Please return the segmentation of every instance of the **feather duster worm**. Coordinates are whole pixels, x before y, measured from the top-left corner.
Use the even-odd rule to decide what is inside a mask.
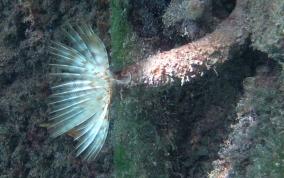
[[[55,63],[51,65],[58,71],[50,74],[59,78],[61,83],[52,87],[53,93],[50,97],[50,120],[52,122],[49,128],[52,137],[56,137],[72,130],[74,134],[74,138],[77,142],[76,149],[77,149],[76,156],[83,154],[83,160],[90,161],[94,160],[103,146],[108,132],[109,124],[109,116],[108,118],[112,89],[112,84],[115,80],[109,69],[109,64],[106,50],[104,45],[100,39],[96,36],[91,28],[85,24],[78,25],[73,28],[69,23],[65,31],[63,28],[63,32],[70,41],[72,47],[60,43],[54,42],[50,48],[50,52],[53,56]],[[130,80],[122,82],[117,83],[126,83]]]

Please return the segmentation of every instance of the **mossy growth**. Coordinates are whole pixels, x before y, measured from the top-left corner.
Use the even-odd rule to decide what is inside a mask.
[[[249,151],[248,157],[252,164],[248,166],[247,173],[247,177],[284,177],[284,154],[283,149],[284,145],[283,128],[284,121],[283,116],[283,109],[284,105],[283,100],[283,91],[277,89],[278,87],[282,88],[284,76],[283,74],[275,77],[276,81],[275,84],[268,86],[267,85],[256,88],[254,88],[253,93],[248,94],[248,102],[243,102],[245,105],[248,104],[256,114],[257,118],[255,118],[258,125],[254,128],[249,128],[248,130],[255,143],[255,148]]]
[[[279,134],[275,134],[271,129],[269,132],[268,138],[266,140],[265,146],[260,145],[257,145],[255,150],[252,154],[253,158],[252,160],[254,164],[248,167],[247,176],[248,177],[265,177],[265,175],[268,177],[275,177],[275,178],[279,177],[279,178],[284,176],[284,154],[283,150],[284,144],[284,140],[283,135]]]
[[[126,11],[128,4],[128,0],[111,0],[110,4],[111,16],[111,35],[112,41],[113,51],[112,55],[113,59],[111,67],[113,71],[118,71],[122,69],[124,67],[134,62],[131,56],[132,46],[135,45],[133,41],[131,41],[132,34],[130,25],[127,20],[127,11]]]
[[[115,169],[120,171],[116,171],[116,176],[121,177],[127,177],[127,176],[131,177],[131,173],[127,175],[122,174],[128,170],[132,170],[132,168],[131,168],[133,165],[127,156],[127,150],[125,149],[121,146],[116,146],[118,147],[115,147],[114,159],[115,165]]]
[[[152,91],[146,91],[139,87],[135,88],[132,88],[125,98],[116,98],[115,103],[114,111],[115,109],[114,146],[114,152],[115,170],[114,172],[116,177],[148,177],[152,175],[163,175],[161,166],[158,166],[153,169],[157,161],[157,151],[159,140],[159,136],[153,124],[153,116],[149,115],[147,106],[141,108],[141,104],[143,105],[151,98],[154,100],[158,99],[158,97],[153,97],[153,93],[157,94],[158,90]],[[159,174],[153,173],[155,169]]]
[[[114,101],[115,107],[113,108],[115,112],[114,144],[115,154],[115,159],[122,159],[116,162],[115,175],[118,177],[158,177],[165,178],[173,176],[173,167],[178,165],[177,160],[174,156],[178,150],[181,151],[176,144],[183,143],[183,148],[187,141],[183,136],[188,134],[188,127],[197,114],[190,109],[185,111],[185,107],[189,104],[187,102],[183,103],[183,101],[188,101],[189,98],[184,98],[184,92],[188,91],[185,87],[183,92],[178,92],[182,90],[179,80],[175,80],[177,81],[168,86],[146,89],[142,86],[132,87],[131,90],[124,91],[121,96]],[[184,104],[184,108],[180,106]]]

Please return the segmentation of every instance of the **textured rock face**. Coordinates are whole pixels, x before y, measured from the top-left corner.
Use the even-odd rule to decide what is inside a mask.
[[[47,122],[47,98],[51,94],[50,87],[50,79],[45,75],[51,70],[47,67],[50,62],[50,55],[47,47],[52,39],[60,41],[62,35],[58,27],[66,21],[73,22],[79,19],[85,19],[91,25],[90,21],[94,21],[102,33],[106,34],[105,30],[109,25],[105,19],[109,19],[107,11],[109,5],[101,0],[100,3],[77,1],[69,2],[65,1],[35,0],[22,0],[20,1],[1,1],[0,6],[0,42],[0,51],[1,55],[0,60],[0,127],[1,131],[0,142],[0,177],[96,177],[99,175],[108,175],[110,167],[104,164],[98,164],[106,167],[95,166],[97,163],[93,163],[92,165],[84,164],[79,159],[75,159],[74,145],[71,137],[66,137],[55,140],[50,139],[46,128],[39,126]],[[109,39],[104,34],[101,38],[105,40],[106,44]],[[97,174],[98,169],[103,171]]]
[[[0,172],[3,177],[79,177],[109,177],[114,171],[113,159],[123,169],[130,164],[121,158],[125,158],[125,150],[120,143],[129,144],[128,150],[137,150],[148,155],[145,159],[132,153],[127,153],[132,162],[139,163],[142,167],[132,169],[146,176],[154,166],[165,175],[174,176],[180,175],[205,177],[210,170],[212,161],[217,159],[218,146],[227,138],[230,132],[229,126],[234,120],[234,109],[240,90],[240,84],[245,77],[253,77],[254,66],[250,65],[251,59],[263,64],[267,59],[267,55],[279,61],[283,60],[284,49],[283,0],[264,0],[252,1],[248,0],[226,1],[226,10],[214,11],[211,7],[225,7],[218,1],[206,0],[197,13],[171,21],[164,20],[173,3],[182,5],[183,0],[167,1],[142,1],[151,4],[145,9],[143,5],[139,6],[140,14],[129,16],[127,8],[123,9],[129,29],[117,29],[123,32],[117,38],[112,32],[112,40],[108,32],[115,30],[114,23],[122,23],[122,19],[110,22],[110,14],[114,14],[114,9],[109,10],[109,4],[114,2],[105,0],[89,1],[20,0],[22,1],[1,1],[0,6],[0,118]],[[47,121],[46,110],[47,112],[46,100],[50,94],[49,88],[51,80],[44,76],[50,70],[47,66],[50,56],[46,47],[50,40],[63,41],[59,27],[66,22],[83,21],[91,25],[105,44],[108,51],[116,59],[117,49],[121,58],[110,61],[115,68],[122,69],[122,73],[131,72],[133,80],[129,87],[130,93],[119,93],[121,101],[117,101],[112,118],[119,117],[116,123],[117,131],[112,128],[110,136],[106,143],[98,160],[91,164],[82,163],[80,159],[75,157],[73,140],[67,136],[56,140],[50,140],[46,129],[37,126]],[[145,29],[139,29],[144,36],[140,37],[134,26],[136,22],[143,22]],[[248,54],[249,46],[264,53],[258,54]],[[116,5],[129,7],[129,0],[120,0]],[[152,22],[146,20],[135,21],[142,13]],[[134,145],[138,142],[147,147],[139,149]],[[166,84],[182,80],[168,89]],[[219,128],[217,139],[211,131]],[[128,122],[134,125],[125,125],[124,116],[128,116]],[[238,60],[240,55],[245,60],[234,63],[226,63]],[[128,132],[129,128],[134,135],[128,136]],[[136,124],[132,117],[140,119]],[[113,142],[120,144],[113,148]],[[224,170],[230,167],[222,165]],[[141,118],[146,120],[144,126]],[[208,13],[215,18],[207,17]],[[133,60],[125,62],[125,58]],[[113,151],[118,154],[113,157]],[[154,85],[157,90],[151,89]],[[125,174],[130,172],[123,170]],[[274,75],[273,71],[269,76]]]
[[[255,2],[250,2],[248,6],[249,8],[249,13],[250,23],[252,27],[251,30],[251,41],[254,48],[266,53],[272,58],[280,60],[283,60],[284,56],[284,25],[283,21],[284,17],[284,10],[283,12],[284,5],[283,1],[277,0],[269,2],[263,0]]]

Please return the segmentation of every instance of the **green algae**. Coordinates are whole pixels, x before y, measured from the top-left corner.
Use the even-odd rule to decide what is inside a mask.
[[[111,16],[111,34],[113,50],[112,56],[113,58],[112,66],[111,67],[113,71],[117,71],[120,70],[124,67],[134,62],[130,54],[132,50],[134,43],[130,41],[133,34],[132,34],[130,25],[127,20],[127,13],[126,9],[128,2],[127,0],[113,0],[110,2]]]

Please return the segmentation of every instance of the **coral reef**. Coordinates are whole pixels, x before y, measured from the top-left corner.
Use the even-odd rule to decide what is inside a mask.
[[[283,0],[219,0],[215,1],[207,0],[157,0],[153,1],[105,0],[91,1],[15,0],[11,1],[3,0],[0,4],[0,124],[0,177],[160,177],[208,177],[221,177],[226,175],[249,177],[283,177],[281,165],[283,139],[282,104],[283,77],[277,62],[283,62],[284,46]],[[59,31],[63,23],[85,21],[103,41],[109,54],[111,67],[118,76],[128,72],[132,75],[131,85],[115,90],[110,112],[110,133],[98,159],[91,164],[85,163],[79,158],[75,158],[75,144],[70,136],[62,136],[55,140],[50,139],[46,128],[42,127],[48,121],[46,100],[51,93],[50,86],[55,82],[45,76],[49,71],[50,55],[47,48],[51,40],[66,42]],[[181,4],[188,5],[195,2],[200,3],[195,14],[180,11]]]

